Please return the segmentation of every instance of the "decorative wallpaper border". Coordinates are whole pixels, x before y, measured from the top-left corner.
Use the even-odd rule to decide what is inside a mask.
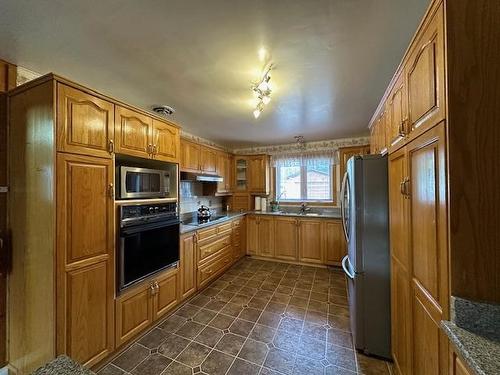
[[[342,147],[368,145],[370,140],[369,137],[358,137],[354,138],[350,138],[334,139],[322,141],[306,142],[300,149],[297,143],[293,143],[277,145],[260,146],[236,149],[232,151],[236,154],[242,154],[246,155],[251,154],[262,154],[275,155],[287,153],[287,154],[300,153],[308,153],[315,152],[334,151]]]
[[[231,152],[234,151],[227,147],[223,146],[205,138],[200,137],[190,133],[182,129],[181,130],[181,137],[190,141],[191,141],[209,146],[218,148],[226,151],[227,152]]]

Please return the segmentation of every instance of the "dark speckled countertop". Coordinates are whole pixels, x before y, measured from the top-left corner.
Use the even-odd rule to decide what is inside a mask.
[[[331,212],[317,213],[310,213],[306,215],[294,212],[287,212],[255,211],[249,211],[245,212],[228,212],[226,217],[210,222],[195,226],[196,225],[189,225],[181,224],[180,229],[180,233],[183,234],[198,230],[204,228],[219,224],[247,214],[281,216],[309,218],[337,219],[340,219],[340,214],[335,211]]]
[[[474,302],[459,298],[452,297],[452,321],[442,321],[441,324],[443,329],[456,349],[456,351],[467,363],[470,368],[480,375],[496,375],[500,374],[500,305],[487,304]]]

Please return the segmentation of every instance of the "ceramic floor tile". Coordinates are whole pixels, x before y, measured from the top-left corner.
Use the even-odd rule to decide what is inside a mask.
[[[260,371],[261,367],[246,361],[236,358],[236,359],[232,365],[227,373],[227,375],[258,375]]]
[[[160,354],[152,354],[143,361],[135,368],[132,370],[132,374],[137,375],[157,375],[163,372],[172,361],[172,360]]]
[[[132,344],[131,346],[111,362],[118,367],[126,371],[131,371],[135,367],[147,357],[148,357],[150,353],[149,349],[146,348],[141,345],[137,344]]]
[[[201,366],[201,370],[206,373],[212,375],[224,375],[234,361],[234,357],[224,353],[215,350],[210,353]]]

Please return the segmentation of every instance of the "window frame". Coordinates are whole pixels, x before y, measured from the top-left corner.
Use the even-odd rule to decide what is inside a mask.
[[[335,193],[335,185],[336,165],[330,164],[329,166],[330,174],[330,199],[321,200],[319,199],[285,199],[281,198],[279,203],[284,203],[292,205],[295,204],[299,204],[303,202],[308,203],[320,205],[335,205],[336,200]],[[300,191],[301,197],[307,196],[307,166],[300,166],[300,177],[301,175]],[[275,198],[277,201],[279,194],[279,185],[280,181],[279,176],[279,167],[274,167],[274,184]]]

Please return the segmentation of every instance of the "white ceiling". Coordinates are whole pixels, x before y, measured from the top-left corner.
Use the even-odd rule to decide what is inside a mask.
[[[293,135],[304,135],[308,141],[366,135],[368,123],[424,12],[429,0],[135,0],[0,0],[0,57],[40,73],[54,72],[148,110],[154,104],[169,104],[177,110],[172,119],[189,132],[232,147],[293,142]],[[263,46],[269,51],[276,66],[271,80],[275,88],[273,99],[259,119],[255,120],[252,113],[250,84],[258,78],[261,65],[257,52]]]

